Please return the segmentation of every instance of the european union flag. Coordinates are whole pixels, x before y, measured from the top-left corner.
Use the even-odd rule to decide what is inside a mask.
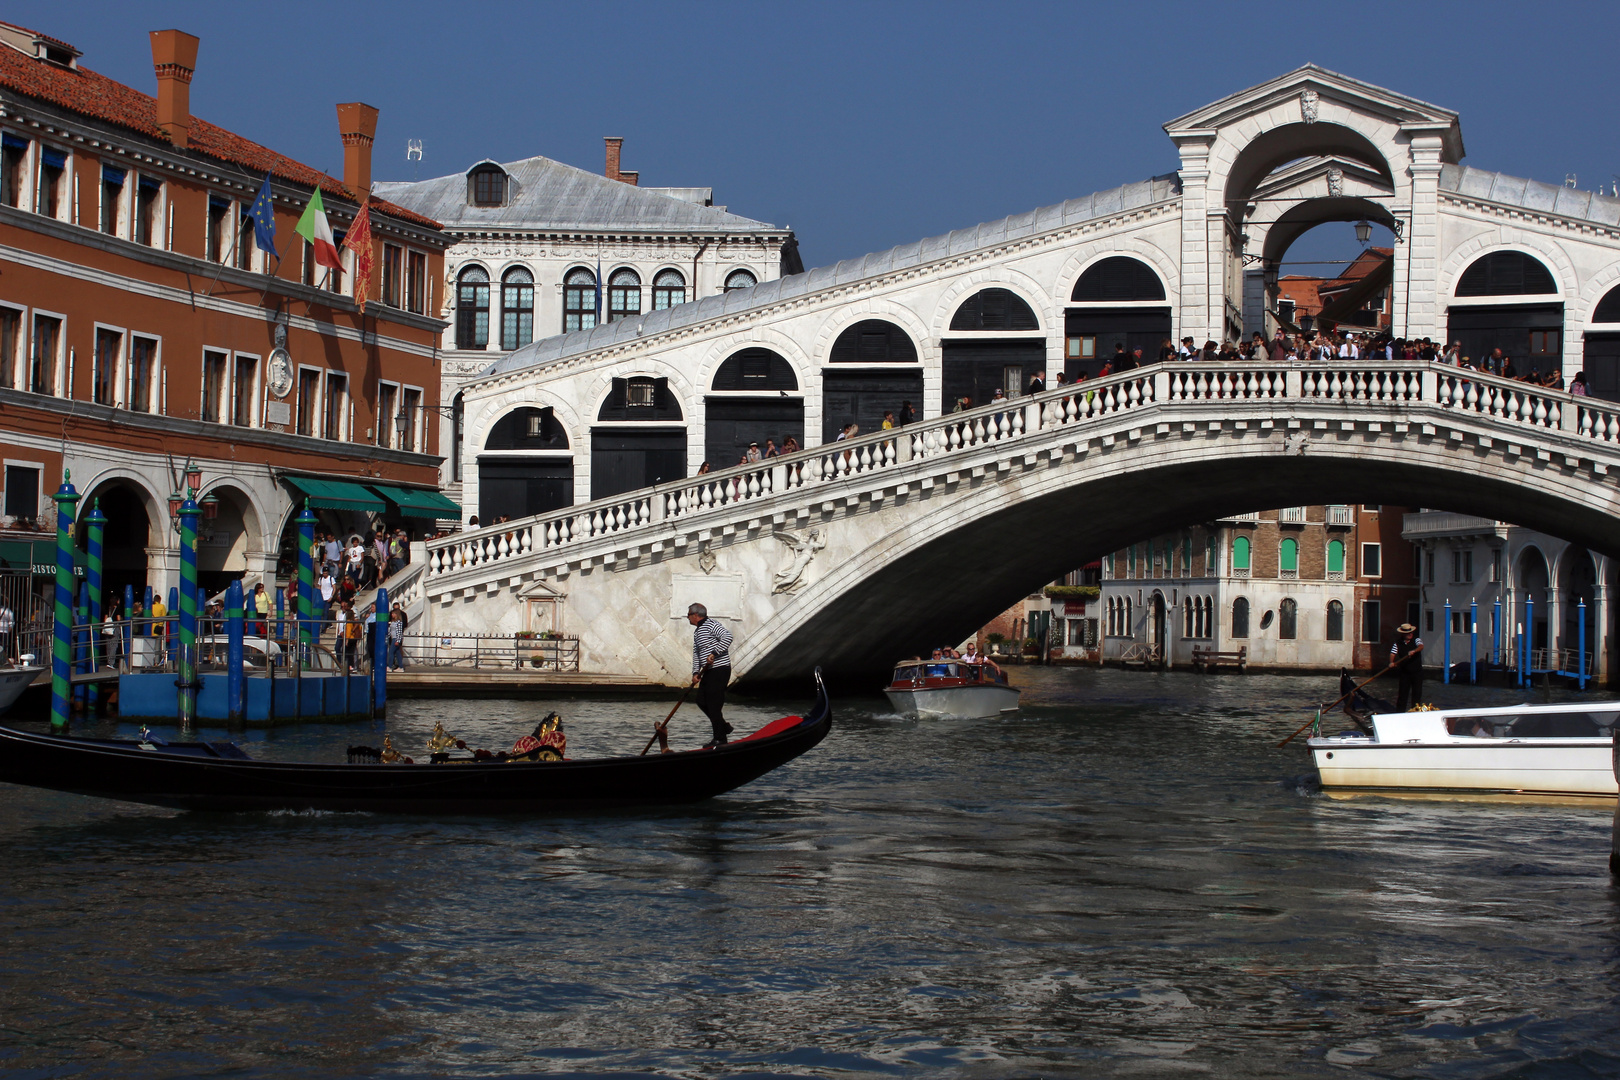
[[[268,174],[253,203],[249,215],[254,221],[255,242],[259,248],[279,258],[274,242],[275,228],[273,204],[270,186],[270,178]]]

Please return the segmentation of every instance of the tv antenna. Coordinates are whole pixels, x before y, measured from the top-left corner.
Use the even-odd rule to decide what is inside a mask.
[[[1574,172],[1566,174],[1564,182],[1564,187],[1574,189],[1577,185],[1577,178]]]
[[[423,143],[421,139],[408,139],[407,144],[406,160],[417,164],[413,169],[413,182],[417,177],[419,169],[419,164],[423,157]]]

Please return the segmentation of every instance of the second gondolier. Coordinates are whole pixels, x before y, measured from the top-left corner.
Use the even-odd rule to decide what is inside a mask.
[[[708,748],[726,744],[728,735],[734,729],[723,719],[723,706],[731,672],[730,649],[734,635],[719,622],[708,617],[706,607],[695,602],[688,608],[688,621],[694,626],[693,685],[698,687],[697,704],[710,720],[713,728],[713,740],[703,745]]]

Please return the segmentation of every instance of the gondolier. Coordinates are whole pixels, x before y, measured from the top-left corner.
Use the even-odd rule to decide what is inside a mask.
[[[693,685],[698,687],[697,704],[710,720],[713,727],[714,738],[704,747],[724,745],[733,727],[723,719],[723,706],[731,672],[730,649],[734,636],[719,622],[708,617],[706,607],[698,602],[689,606],[688,621],[694,626]]]
[[[1399,678],[1399,687],[1396,712],[1405,712],[1420,702],[1423,676],[1421,651],[1423,647],[1423,641],[1416,636],[1416,627],[1409,623],[1402,623],[1396,629],[1396,639],[1390,650],[1391,665],[1395,667]]]

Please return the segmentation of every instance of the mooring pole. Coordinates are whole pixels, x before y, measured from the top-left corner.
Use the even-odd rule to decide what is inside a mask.
[[[314,528],[317,522],[306,498],[302,511],[296,520],[299,532],[299,548],[297,608],[296,612],[300,668],[310,663],[313,656],[314,606],[315,584],[313,565]]]
[[[1493,615],[1493,661],[1505,667],[1505,658],[1502,651],[1503,628],[1502,623],[1502,604],[1499,596],[1494,602]]]
[[[133,656],[134,622],[133,618],[135,598],[133,584],[126,584],[124,594],[124,626],[122,634],[123,652],[123,669],[126,673],[134,671]]]
[[[196,720],[198,683],[197,674],[197,523],[202,511],[195,498],[195,490],[191,488],[179,509],[181,522],[180,571],[177,656],[180,722],[183,730],[188,730]]]
[[[230,582],[226,592],[225,608],[227,641],[227,719],[232,726],[242,724],[244,717],[244,632],[243,591],[241,581],[237,579]]]
[[[1452,611],[1450,598],[1448,596],[1444,606],[1443,671],[1443,684],[1449,684],[1451,679]]]
[[[164,638],[168,660],[172,669],[178,671],[178,635],[176,631],[179,609],[179,591],[175,586],[170,587],[164,627]]]
[[[1577,611],[1578,615],[1578,644],[1577,657],[1578,689],[1584,691],[1586,687],[1587,676],[1586,661],[1586,603],[1583,597],[1579,599]]]
[[[1469,616],[1470,632],[1470,685],[1477,685],[1477,651],[1478,639],[1477,616],[1477,599],[1471,599]]]
[[[1523,685],[1527,687],[1532,684],[1532,677],[1534,625],[1533,613],[1534,609],[1534,599],[1527,596],[1526,603],[1526,612],[1523,636],[1524,642],[1524,680]]]
[[[94,672],[99,669],[98,653],[102,648],[101,634],[103,614],[103,552],[106,517],[100,510],[98,498],[85,520],[87,525],[87,572],[90,606],[90,670]],[[92,714],[99,710],[100,700],[99,683],[92,683],[88,688],[88,705]]]
[[[387,589],[379,587],[376,593],[373,627],[372,676],[373,719],[386,719],[387,630],[390,612]]]
[[[72,537],[75,505],[80,497],[70,482],[70,470],[63,469],[63,482],[53,497],[56,507],[57,539],[52,656],[52,688],[51,727],[58,731],[65,730],[69,720],[71,683],[70,664],[70,642],[73,593],[73,554]]]

